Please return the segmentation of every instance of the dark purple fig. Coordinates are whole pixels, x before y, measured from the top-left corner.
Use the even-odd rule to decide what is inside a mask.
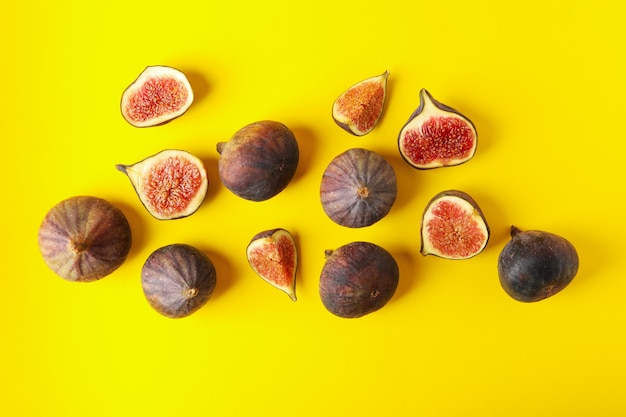
[[[467,259],[479,254],[486,247],[490,233],[490,229],[480,208],[473,198],[464,192],[456,190],[448,190],[439,193],[430,200],[426,207],[422,217],[421,234],[422,241],[421,246],[422,255],[433,255],[448,259]]]
[[[326,259],[320,277],[319,292],[322,303],[328,311],[337,316],[344,318],[357,318],[374,312],[384,307],[393,296],[397,288],[399,280],[399,268],[393,256],[385,249],[377,245],[366,242],[353,242],[340,247],[333,251],[326,251]]]
[[[80,282],[88,282],[100,279],[110,274],[123,264],[131,248],[131,230],[126,217],[120,210],[104,199],[90,196],[77,196],[63,200],[50,209],[41,223],[38,234],[38,243],[40,251],[47,266],[60,277],[69,281]]]
[[[567,239],[552,233],[534,230],[523,231],[512,225],[511,230],[511,239],[505,246],[499,256],[498,263],[498,273],[501,285],[505,292],[516,300],[524,302],[532,302],[539,301],[552,296],[564,289],[573,279],[577,273],[579,265],[579,258],[575,248]]]
[[[150,306],[159,313],[166,317],[173,318],[182,318],[190,315],[205,305],[211,296],[216,286],[216,270],[210,258],[202,252],[194,247],[186,244],[171,244],[155,250],[144,263],[141,274],[141,281],[144,294]]]
[[[189,216],[199,208],[206,196],[208,185],[208,180],[205,168],[201,160],[185,151],[179,150],[164,150],[139,162],[129,165],[118,164],[115,168],[127,175],[140,200],[151,215],[158,219],[163,220],[175,219]]]
[[[352,148],[337,156],[330,162],[323,174],[320,190],[320,197],[323,209],[330,219],[340,225],[353,228],[357,228],[369,226],[379,221],[389,213],[395,201],[397,194],[397,185],[395,172],[392,166],[381,156],[375,152],[361,148]]]
[[[267,282],[276,288],[284,292],[294,301],[297,300],[295,290],[297,265],[298,261],[297,251],[294,239],[290,233],[284,229],[279,228],[261,232],[254,236],[247,247],[246,254],[249,263],[254,272]]]
[[[379,121],[382,115],[386,95],[387,81],[390,72],[386,71],[384,73],[361,81],[353,85],[341,94],[333,103],[332,112],[333,119],[341,128],[354,135],[358,136],[362,136],[372,131]]]
[[[281,192],[290,182],[295,174],[299,158],[299,150],[297,141],[292,131],[282,123],[274,121],[260,121],[245,126],[236,132],[229,141],[217,143],[217,150],[220,155],[218,165],[219,175],[224,186],[236,195],[244,199],[257,202],[269,199]]]
[[[194,97],[193,91],[189,82],[184,73],[176,69],[166,66],[148,66],[123,93],[121,101],[121,111],[124,118],[127,122],[136,127],[146,127],[160,125],[170,121],[184,114],[192,104]]]
[[[398,138],[398,144],[400,153],[407,163],[417,169],[427,169],[458,165],[468,161],[474,156],[477,146],[477,132],[472,122],[459,112],[436,100],[423,88],[420,92],[420,105],[410,117],[408,121],[402,128]]]

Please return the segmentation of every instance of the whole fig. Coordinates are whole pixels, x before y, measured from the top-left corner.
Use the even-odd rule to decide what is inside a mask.
[[[518,301],[527,302],[539,301],[552,296],[564,289],[573,279],[577,273],[579,266],[579,258],[575,247],[565,238],[549,232],[534,230],[523,231],[512,225],[511,230],[511,239],[505,246],[499,255],[498,264],[498,273],[501,285],[507,294]]]
[[[389,213],[396,199],[397,193],[397,184],[395,172],[391,164],[376,152],[362,148],[352,148],[335,157],[328,165],[323,174],[320,189],[320,198],[323,209],[327,216],[336,223],[345,227],[356,228],[367,227],[379,221]]]
[[[47,266],[60,277],[69,281],[80,282],[88,282],[100,279],[110,274],[124,263],[131,247],[131,229],[126,217],[118,208],[102,198],[90,196],[76,196],[61,201],[48,211],[39,228],[38,241],[40,251]]]
[[[196,248],[187,244],[171,244],[155,250],[144,263],[141,273],[142,288],[147,301],[154,310],[166,317],[173,318],[182,318],[190,315],[199,309],[209,300],[216,286],[216,271],[214,265],[208,256]]]
[[[281,192],[290,182],[295,174],[299,159],[299,150],[297,141],[292,131],[286,126],[279,122],[266,120],[246,125],[235,133],[229,141],[217,143],[217,150],[220,155],[218,163],[219,176],[224,186],[236,195],[244,199],[257,202],[269,199]]]
[[[399,270],[398,265],[392,255],[382,247],[368,242],[353,242],[326,253],[326,259],[320,276],[319,291],[321,301],[327,310],[338,317],[347,318],[358,318],[376,311],[383,307],[393,297],[399,282]]]

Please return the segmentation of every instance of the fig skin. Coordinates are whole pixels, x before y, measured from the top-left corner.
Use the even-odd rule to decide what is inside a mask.
[[[142,128],[163,125],[183,115],[189,108],[194,100],[193,90],[187,78],[183,72],[175,68],[161,65],[147,66],[140,74],[124,91],[121,98],[120,107],[123,118],[134,127]]]
[[[579,258],[575,247],[566,239],[558,235],[544,231],[534,230],[523,231],[512,225],[511,230],[511,239],[505,246],[498,257],[498,274],[501,285],[505,292],[514,299],[523,302],[534,302],[543,300],[556,294],[568,286],[577,274],[579,266]]]
[[[274,287],[286,293],[292,301],[296,302],[296,274],[298,262],[298,255],[296,245],[293,237],[287,230],[280,228],[276,228],[257,233],[251,240],[246,249],[246,253],[247,259],[253,271],[265,281]]]
[[[337,125],[350,134],[357,136],[363,136],[371,132],[376,126],[380,120],[382,115],[386,97],[387,81],[390,71],[386,71],[379,75],[365,79],[353,85],[346,90],[333,102],[332,113],[333,119]]]
[[[466,192],[458,190],[446,190],[435,195],[428,203],[423,213],[420,233],[421,237],[421,244],[420,251],[423,256],[432,255],[447,259],[459,260],[472,258],[484,250],[489,240],[490,234],[490,229],[483,212],[475,200]],[[456,205],[450,209],[457,218],[443,218],[447,213],[437,213],[444,210],[439,203],[446,202]],[[442,240],[436,242],[432,240],[438,237]]]
[[[356,241],[342,246],[333,251],[326,251],[326,259],[320,277],[319,292],[322,303],[327,310],[338,317],[347,318],[358,318],[374,312],[386,305],[393,296],[397,288],[399,280],[399,270],[398,265],[393,257],[387,250],[373,243]]]
[[[335,157],[328,165],[323,174],[320,189],[320,198],[323,209],[329,218],[339,225],[352,228],[360,228],[370,226],[384,218],[390,211],[396,199],[397,193],[397,181],[394,169],[383,157],[371,150],[360,148],[352,148]]]
[[[116,164],[116,169],[127,176],[142,204],[153,217],[160,220],[172,220],[187,217],[196,212],[204,201],[208,188],[208,179],[205,167],[200,159],[186,151],[175,149],[167,149],[133,164]]]
[[[220,155],[218,163],[218,170],[220,178],[224,186],[236,195],[244,199],[257,202],[267,200],[275,196],[285,189],[295,175],[299,159],[299,149],[297,141],[292,131],[285,125],[277,121],[265,120],[252,123],[243,127],[235,133],[229,141],[217,143],[217,150]]]
[[[59,202],[48,211],[40,226],[38,234],[38,245],[46,265],[56,274],[67,281],[78,282],[92,282],[109,275],[123,264],[126,259],[132,244],[131,228],[123,212],[104,199],[92,196],[74,196]]]
[[[420,90],[420,105],[411,115],[401,130],[398,136],[398,149],[403,159],[412,167],[421,170],[460,165],[472,159],[477,149],[478,139],[476,128],[472,121],[458,111],[438,101],[425,89]]]
[[[154,251],[147,259],[142,267],[141,276],[142,289],[149,304],[155,311],[168,318],[181,318],[189,316],[205,305],[211,296],[216,286],[216,270],[210,258],[201,251],[190,245],[178,243],[164,246]]]

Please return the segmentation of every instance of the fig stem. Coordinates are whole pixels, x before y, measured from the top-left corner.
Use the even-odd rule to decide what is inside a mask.
[[[328,258],[333,252],[333,250],[329,249],[328,249],[324,251],[325,258]]]
[[[519,233],[523,231],[514,225],[512,225],[510,230],[510,234],[512,238],[513,237]]]
[[[216,146],[216,149],[219,154],[221,154],[226,144],[226,142],[218,142]]]

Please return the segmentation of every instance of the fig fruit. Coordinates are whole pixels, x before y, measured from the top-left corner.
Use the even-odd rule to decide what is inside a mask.
[[[385,249],[375,244],[367,242],[351,242],[332,251],[326,251],[326,258],[321,273],[319,287],[319,292],[322,303],[328,311],[337,316],[344,318],[356,318],[369,314],[378,310],[388,303],[396,291],[399,280],[399,268],[393,256]]]
[[[382,115],[386,95],[387,83],[389,72],[385,71],[384,73],[361,81],[351,86],[345,91],[334,101],[332,109],[332,116],[335,123],[343,129],[352,134],[358,136],[362,136],[372,131],[379,121]]]
[[[297,141],[292,131],[286,126],[279,122],[266,120],[248,124],[236,132],[229,141],[217,143],[217,150],[220,155],[218,163],[219,176],[224,186],[236,195],[244,199],[257,202],[269,199],[281,192],[290,182],[295,174],[299,158],[299,150]]]
[[[193,246],[178,243],[161,247],[153,252],[147,259],[142,267],[141,276],[142,289],[150,306],[159,313],[168,318],[182,318],[190,315],[205,305],[211,296],[216,286],[216,271],[214,265],[208,256]]]
[[[466,259],[474,256],[481,252],[486,246],[490,235],[490,230],[483,214],[477,203],[467,193],[456,190],[447,190],[439,193],[430,200],[423,213],[421,228],[421,255],[433,255],[448,259]]]
[[[77,282],[91,282],[107,276],[123,264],[130,250],[132,241],[130,225],[121,210],[102,198],[90,196],[74,196],[59,202],[48,211],[41,224],[38,233],[38,243],[40,251],[46,264],[52,271],[65,280]]]
[[[323,174],[320,189],[320,197],[323,209],[329,218],[340,225],[352,228],[359,228],[369,226],[377,222],[387,215],[394,203],[397,195],[397,183],[394,169],[384,158],[374,151],[361,148],[352,148],[335,157],[329,164]]]
[[[141,202],[151,215],[160,220],[166,220],[186,217],[194,213],[200,207],[206,196],[208,185],[208,180],[205,168],[201,160],[186,151],[167,149],[131,165],[117,164],[116,168],[128,177]]]
[[[254,236],[247,247],[247,258],[250,265],[254,272],[267,282],[276,288],[284,292],[294,301],[297,300],[295,290],[297,262],[298,262],[296,245],[292,235],[285,229],[279,228],[261,232]]]
[[[532,302],[539,301],[552,296],[564,289],[573,279],[577,273],[579,265],[579,258],[575,247],[566,239],[558,235],[543,231],[533,230],[523,231],[513,225],[510,230],[511,240],[505,245],[498,258],[498,274],[501,285],[505,292],[514,299],[523,302]]]
[[[170,121],[184,114],[192,104],[194,96],[190,83],[184,73],[174,68],[166,66],[147,66],[134,82],[127,87],[123,93],[121,100],[121,111],[124,118],[127,122],[136,127],[146,127],[160,125]]]
[[[468,161],[474,156],[477,146],[477,132],[473,123],[459,112],[439,102],[432,97],[427,90],[423,89],[420,92],[420,104],[400,131],[398,139],[398,146],[401,155],[408,164],[417,169],[428,169],[458,165]]]

